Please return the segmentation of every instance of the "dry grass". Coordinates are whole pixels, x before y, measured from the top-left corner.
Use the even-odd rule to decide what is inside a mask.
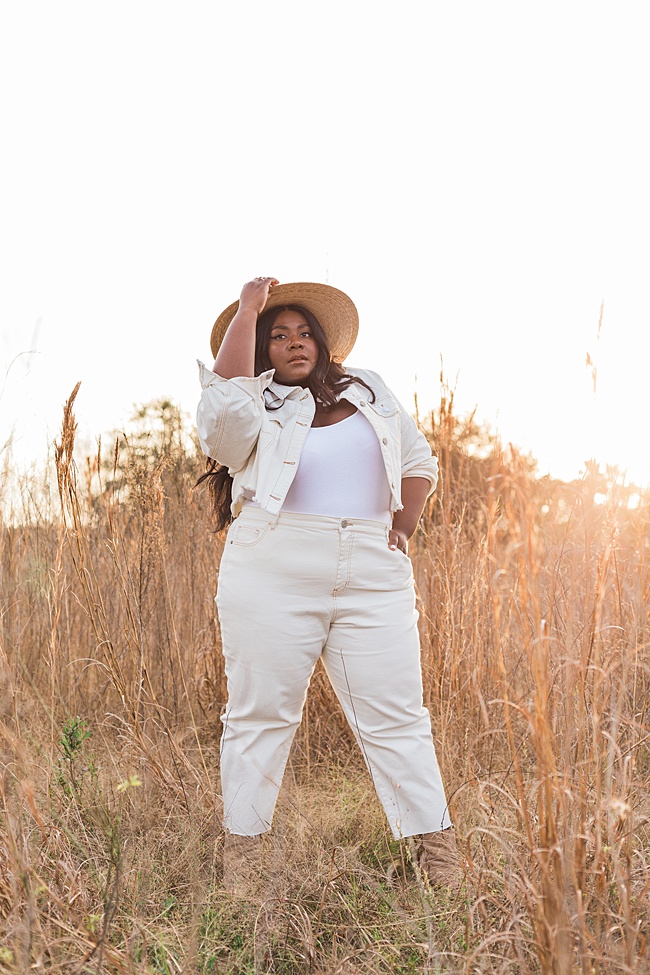
[[[170,403],[143,412],[134,431],[111,452],[74,464],[73,393],[55,451],[59,506],[37,482],[24,482],[20,510],[12,509],[6,492],[0,539],[0,690],[2,769],[0,804],[0,973],[48,972],[354,973],[616,973],[649,971],[649,609],[650,499],[629,509],[625,490],[592,468],[584,483],[569,485],[535,479],[526,458],[504,453],[470,421],[459,421],[447,396],[435,416],[433,438],[442,460],[443,481],[412,547],[421,611],[425,691],[466,863],[466,883],[456,895],[429,891],[412,865],[409,845],[393,842],[323,672],[317,672],[293,753],[256,900],[234,901],[220,887],[219,716],[226,694],[213,599],[221,543],[211,535],[203,497],[191,490],[200,464]]]

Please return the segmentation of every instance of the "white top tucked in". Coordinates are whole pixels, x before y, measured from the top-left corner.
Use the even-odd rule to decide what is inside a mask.
[[[378,437],[369,421],[358,410],[349,417],[328,426],[309,428],[295,477],[287,493],[282,511],[375,520],[391,524],[390,506],[391,494]]]

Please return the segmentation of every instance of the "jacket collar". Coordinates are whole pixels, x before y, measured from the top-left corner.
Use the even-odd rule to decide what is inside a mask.
[[[291,386],[285,385],[272,381],[267,388],[266,391],[270,404],[276,406],[286,400],[297,400],[304,394],[305,388],[298,386]]]
[[[265,395],[270,405],[276,407],[286,400],[296,400],[300,399],[304,392],[308,391],[311,397],[311,393],[306,387],[298,386],[285,385],[277,383],[272,378],[265,390]],[[339,394],[338,399],[343,398],[355,403],[363,399],[363,390],[357,384],[352,383]],[[270,370],[263,374],[264,378],[274,375],[274,370]]]

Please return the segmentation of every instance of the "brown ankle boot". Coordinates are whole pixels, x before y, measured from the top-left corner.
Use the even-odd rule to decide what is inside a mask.
[[[226,833],[224,837],[223,856],[223,885],[227,891],[237,897],[246,897],[252,895],[255,882],[259,877],[261,864],[261,841],[259,835],[249,836]]]
[[[422,871],[428,878],[431,885],[444,885],[450,887],[458,887],[464,877],[456,844],[455,829],[451,827],[440,831],[423,834],[419,864]]]

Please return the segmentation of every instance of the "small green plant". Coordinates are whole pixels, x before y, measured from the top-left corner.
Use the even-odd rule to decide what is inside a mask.
[[[72,761],[78,756],[81,751],[83,746],[83,742],[91,737],[92,733],[85,728],[85,721],[77,717],[68,719],[64,725],[59,742],[63,750],[65,760]]]
[[[91,782],[95,783],[97,779],[97,769],[92,755],[84,766],[79,766],[79,761],[84,751],[84,742],[92,737],[92,733],[86,729],[85,721],[77,716],[66,721],[58,741],[63,753],[63,757],[59,759],[57,782],[66,795],[70,796],[74,793],[78,793],[82,784],[85,774],[89,773]]]

